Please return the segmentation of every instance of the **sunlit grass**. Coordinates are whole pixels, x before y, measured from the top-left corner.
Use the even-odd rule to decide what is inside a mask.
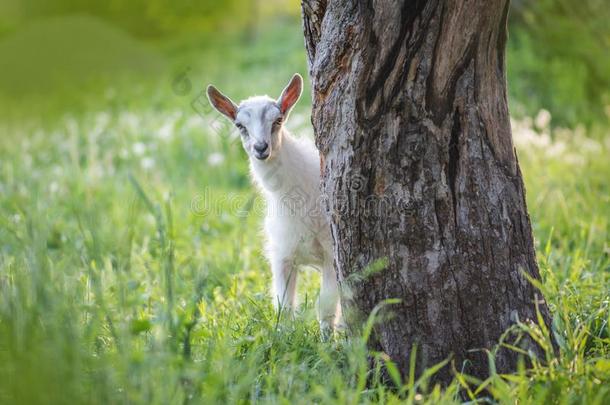
[[[268,296],[269,270],[262,253],[261,202],[249,183],[246,158],[233,134],[210,110],[192,109],[192,102],[207,82],[220,80],[236,99],[252,92],[278,91],[293,71],[303,70],[304,57],[292,42],[274,50],[259,45],[238,55],[234,48],[200,56],[225,55],[235,67],[209,73],[194,56],[183,56],[175,70],[190,66],[192,89],[184,94],[173,89],[174,75],[140,91],[113,88],[80,113],[2,125],[0,143],[0,403],[215,403],[264,402],[277,403],[460,402],[459,393],[505,403],[607,403],[610,398],[609,274],[610,165],[608,136],[591,137],[578,131],[552,131],[544,119],[514,122],[515,141],[526,183],[544,290],[555,316],[554,331],[561,353],[550,362],[507,376],[494,375],[484,383],[459,374],[446,391],[410,376],[403,381],[389,370],[399,388],[392,390],[381,384],[379,367],[371,369],[363,338],[340,337],[325,343],[320,340],[314,309],[317,276],[309,274],[300,292],[301,308],[295,320],[277,319]],[[288,123],[297,133],[309,133],[306,99]],[[548,346],[548,335],[531,325],[521,325]],[[381,365],[386,356],[372,353]],[[266,77],[269,61],[277,61]]]

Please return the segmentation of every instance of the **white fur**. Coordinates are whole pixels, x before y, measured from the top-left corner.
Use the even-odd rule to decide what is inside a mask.
[[[272,160],[266,162],[250,158],[252,176],[264,193],[267,204],[267,215],[265,221],[265,229],[267,237],[267,252],[273,275],[273,296],[276,304],[291,310],[295,304],[295,292],[299,266],[311,266],[321,270],[322,278],[319,304],[319,317],[322,328],[333,328],[336,315],[339,310],[337,281],[333,267],[332,244],[329,225],[321,208],[321,195],[319,189],[320,173],[318,152],[311,141],[293,138],[286,130],[282,130],[282,141],[281,146]]]

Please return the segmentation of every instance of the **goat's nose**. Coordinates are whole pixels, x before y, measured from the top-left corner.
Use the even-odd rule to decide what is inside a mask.
[[[268,145],[266,142],[261,142],[263,143],[256,143],[254,146],[255,151],[261,153],[265,151],[267,149]]]

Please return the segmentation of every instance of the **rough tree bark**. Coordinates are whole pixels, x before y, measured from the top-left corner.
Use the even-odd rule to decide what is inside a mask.
[[[335,245],[335,262],[338,278],[344,290],[349,285],[351,306],[366,316],[384,299],[399,298],[402,302],[391,306],[391,315],[375,326],[371,347],[388,354],[405,373],[413,343],[418,345],[418,370],[431,366],[453,354],[455,368],[480,377],[489,373],[486,353],[472,349],[491,349],[515,321],[536,320],[536,305],[548,326],[550,315],[540,292],[527,281],[522,272],[539,279],[522,178],[512,141],[506,93],[505,60],[507,0],[368,0],[304,0],[302,4],[304,29],[313,91],[312,118],[324,176],[322,182]],[[516,369],[516,352],[500,350],[495,361],[499,373]],[[388,259],[384,270],[364,279],[351,277],[381,258]],[[448,366],[437,377],[446,382],[452,374]]]

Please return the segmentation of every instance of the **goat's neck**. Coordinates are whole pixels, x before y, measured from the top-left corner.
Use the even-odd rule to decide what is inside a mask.
[[[260,161],[250,157],[250,163],[253,176],[258,185],[266,192],[271,193],[279,193],[288,189],[292,188],[299,177],[299,166],[298,162],[304,158],[301,155],[302,151],[299,150],[298,143],[287,130],[282,128],[280,147],[275,151],[274,155],[269,161]]]

